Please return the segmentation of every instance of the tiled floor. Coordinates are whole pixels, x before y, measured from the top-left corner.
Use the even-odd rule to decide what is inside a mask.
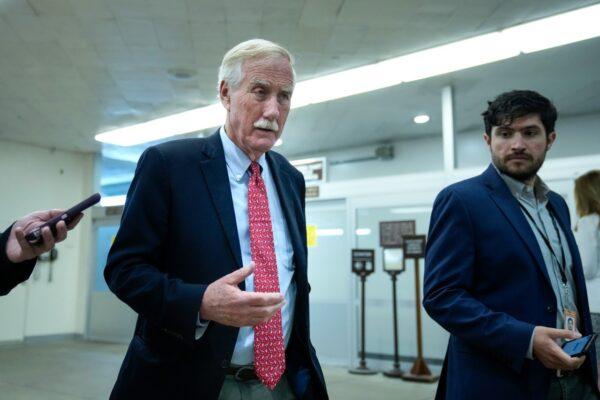
[[[94,400],[107,399],[125,351],[125,346],[120,345],[68,340],[0,346],[0,400],[81,400],[85,399]],[[409,383],[398,380],[386,378],[381,375],[363,376],[349,375],[346,370],[338,367],[324,368],[331,400],[380,400],[395,399],[427,400],[433,398],[435,391],[435,385]]]

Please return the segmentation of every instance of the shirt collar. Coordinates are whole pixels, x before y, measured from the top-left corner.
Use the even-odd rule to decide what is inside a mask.
[[[533,202],[545,203],[547,200],[547,195],[550,190],[544,181],[537,175],[533,187],[527,185],[499,171],[499,169],[492,163],[497,172],[507,185],[507,186],[515,198]]]
[[[225,126],[221,126],[219,133],[223,145],[226,164],[232,173],[236,181],[241,181],[249,169],[251,162],[250,158],[230,139],[225,130]],[[265,154],[263,154],[257,161],[261,167],[262,172],[267,168],[267,164]]]

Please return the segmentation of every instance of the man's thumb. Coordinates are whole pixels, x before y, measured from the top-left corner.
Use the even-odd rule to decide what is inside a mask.
[[[254,262],[252,262],[247,266],[245,266],[225,276],[226,282],[232,285],[237,285],[246,279],[250,275],[254,272]]]
[[[581,334],[577,332],[572,331],[565,329],[549,329],[549,336],[554,339],[558,339],[562,338],[567,339],[576,339],[581,337]]]

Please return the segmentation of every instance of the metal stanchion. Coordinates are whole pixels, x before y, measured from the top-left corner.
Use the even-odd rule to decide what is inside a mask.
[[[374,250],[370,249],[352,249],[352,272],[360,276],[361,294],[361,342],[359,366],[349,370],[350,373],[355,374],[367,375],[376,374],[376,372],[368,368],[366,364],[365,355],[365,295],[366,277],[374,272]]]

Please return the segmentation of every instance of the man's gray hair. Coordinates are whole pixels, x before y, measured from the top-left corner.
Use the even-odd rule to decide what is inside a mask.
[[[236,89],[243,79],[242,72],[242,67],[245,61],[252,59],[259,59],[277,57],[283,57],[287,59],[292,67],[293,79],[295,85],[295,72],[293,66],[293,57],[287,50],[278,44],[267,40],[259,39],[251,39],[237,45],[228,51],[224,56],[221,65],[219,69],[217,90],[219,90],[221,82],[225,81],[231,89]]]

